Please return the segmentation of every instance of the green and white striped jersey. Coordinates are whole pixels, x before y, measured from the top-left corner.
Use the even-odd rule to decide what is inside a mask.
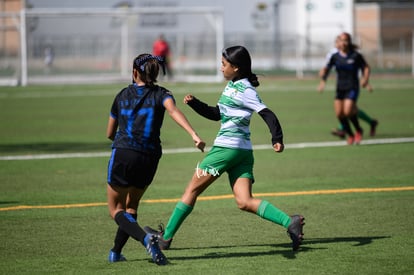
[[[235,82],[230,81],[225,88],[218,102],[221,119],[221,127],[214,142],[214,145],[228,148],[246,149],[251,150],[252,146],[250,138],[250,122],[253,112],[258,112],[266,108],[266,106],[262,101],[254,88],[247,79],[242,79]]]

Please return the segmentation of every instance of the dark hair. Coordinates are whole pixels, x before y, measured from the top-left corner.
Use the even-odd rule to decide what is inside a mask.
[[[139,54],[134,60],[133,65],[133,69],[136,69],[139,73],[139,78],[148,86],[154,86],[157,81],[157,79],[159,72],[159,66],[161,65],[164,71],[164,63],[163,65],[164,60],[160,57],[151,55],[152,54]]]
[[[344,32],[340,35],[344,35],[348,38],[349,42],[349,50],[354,51],[358,49],[359,47],[359,46],[353,43],[352,40],[351,34],[347,33],[348,32]]]
[[[239,79],[243,78],[247,78],[253,87],[258,87],[260,84],[256,75],[256,74],[252,73],[251,68],[251,59],[250,55],[248,51],[245,47],[241,46],[233,46],[227,48],[223,50],[222,55],[229,63],[235,66],[239,69]]]

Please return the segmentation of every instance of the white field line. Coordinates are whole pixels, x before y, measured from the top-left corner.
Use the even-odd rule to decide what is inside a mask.
[[[46,154],[22,155],[0,156],[0,161],[15,160],[30,160],[51,159],[74,158],[86,158],[105,157],[109,157],[111,152],[87,152],[83,153],[80,152],[76,153],[68,153]],[[346,141],[337,141],[335,142],[310,142],[302,143],[288,144],[284,147],[287,149],[316,148],[319,147],[328,147],[347,146]],[[378,139],[363,140],[360,145],[386,144],[401,143],[410,143],[414,142],[414,137],[410,137],[406,138],[400,138]],[[197,148],[177,148],[175,149],[164,149],[162,154],[170,154],[187,153],[198,152]],[[271,149],[271,145],[267,144],[265,145],[256,145],[252,147],[257,150]],[[205,151],[209,151],[211,147],[206,147]]]

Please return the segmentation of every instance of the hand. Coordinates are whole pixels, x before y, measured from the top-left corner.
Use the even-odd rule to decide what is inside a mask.
[[[284,148],[284,144],[279,143],[275,143],[273,146],[274,151],[278,153],[279,153],[283,152]]]
[[[370,92],[374,91],[373,90],[372,86],[369,83],[368,79],[364,78],[362,78],[361,81],[361,85],[362,87],[367,89]]]
[[[187,104],[194,99],[194,96],[190,94],[189,94],[185,96],[183,100],[184,104]]]
[[[368,92],[372,93],[370,92],[373,92],[373,88],[372,87],[368,82],[365,87],[368,91]]]
[[[204,152],[204,149],[206,145],[206,143],[200,139],[198,140],[194,140],[196,147],[202,152]]]
[[[324,91],[325,87],[325,81],[321,80],[317,89],[319,93],[322,93]]]
[[[204,152],[204,147],[205,149],[206,144],[198,135],[197,133],[193,133],[192,136],[194,142],[197,148],[202,152]]]

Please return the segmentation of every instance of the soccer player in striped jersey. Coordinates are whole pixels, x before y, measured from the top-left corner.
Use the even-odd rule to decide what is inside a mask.
[[[230,185],[232,189],[238,208],[244,211],[252,213],[281,226],[285,227],[292,240],[293,251],[299,249],[303,236],[304,217],[300,215],[290,216],[267,201],[252,197],[252,186],[254,182],[253,169],[254,160],[249,126],[252,115],[255,111],[261,116],[270,129],[273,150],[280,154],[284,149],[282,128],[277,117],[262,101],[256,91],[259,82],[256,75],[251,70],[251,60],[249,52],[242,46],[233,46],[224,50],[222,54],[222,63],[221,70],[225,79],[229,81],[223,91],[216,106],[209,106],[192,95],[185,95],[184,102],[205,118],[221,122],[221,127],[214,142],[213,147],[197,167],[180,200],[177,204],[165,228],[161,227],[158,231],[147,226],[143,229],[159,236],[159,244],[161,249],[168,249],[174,235],[186,218],[192,211],[198,196],[211,184],[225,172],[227,172]]]
[[[196,133],[182,112],[177,108],[172,93],[163,87],[156,85],[159,68],[163,61],[160,57],[149,54],[141,54],[134,59],[133,68],[133,83],[119,92],[114,99],[110,113],[107,129],[107,137],[113,141],[112,148],[112,154],[108,164],[107,191],[107,198],[110,215],[114,219],[118,226],[113,248],[109,251],[108,262],[117,262],[127,260],[120,252],[130,236],[137,241],[142,243],[157,265],[167,265],[167,259],[159,248],[157,236],[145,232],[139,225],[137,221],[137,210],[140,200],[152,181],[162,154],[160,131],[163,121],[165,112],[191,136],[197,148],[203,151],[205,144]]]

